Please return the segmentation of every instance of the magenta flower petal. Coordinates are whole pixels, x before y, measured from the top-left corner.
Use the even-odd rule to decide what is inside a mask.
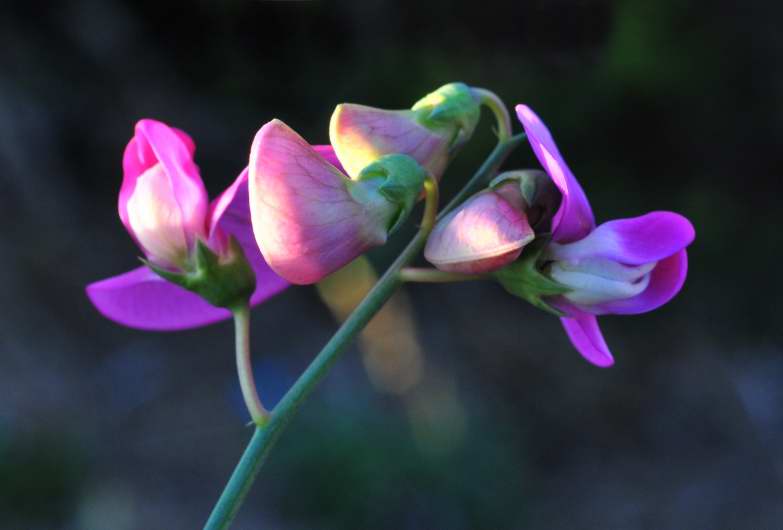
[[[663,305],[672,299],[681,289],[686,279],[688,264],[686,249],[682,249],[670,256],[659,261],[651,273],[648,287],[640,294],[631,298],[602,303],[594,308],[596,314],[638,314],[653,310]]]
[[[539,161],[562,194],[562,199],[559,207],[552,221],[552,237],[555,242],[570,242],[580,239],[588,234],[595,226],[594,216],[584,191],[568,167],[561,155],[547,127],[529,107],[520,104],[516,106],[517,115],[524,128],[531,146]]]
[[[120,275],[90,284],[86,290],[88,296],[97,309],[106,317],[122,325],[140,329],[161,331],[186,329],[212,323],[232,316],[228,310],[212,306],[198,295],[163,279],[145,266]]]
[[[183,132],[153,120],[142,120],[137,123],[135,134],[126,148],[123,158],[124,177],[119,196],[118,207],[120,217],[127,230],[144,251],[148,258],[163,265],[170,265],[185,255],[197,237],[205,237],[205,223],[208,201],[206,191],[192,156],[195,147],[191,139]]]
[[[425,258],[439,269],[450,272],[474,274],[490,272],[503,267],[516,259],[520,254],[525,245],[534,239],[535,235],[523,211],[513,207],[495,191],[487,191],[473,196],[437,224],[429,237],[425,251]]]
[[[552,244],[549,249],[548,254],[551,258],[559,260],[575,260],[600,257],[633,266],[656,262],[673,255],[687,246],[694,240],[695,232],[691,222],[680,214],[664,211],[656,211],[639,217],[609,221],[599,226],[586,237],[578,241],[564,245]]]
[[[351,181],[296,133],[281,121],[273,120],[261,128],[252,145],[249,169],[250,206],[255,237],[263,256],[275,272],[292,283],[307,284],[317,281],[351,261],[370,248],[386,241],[388,224],[392,213],[387,204],[374,209],[357,201],[348,190]]]
[[[593,314],[578,313],[571,317],[561,318],[561,321],[570,340],[574,346],[584,358],[594,365],[601,367],[608,367],[614,364],[614,359],[604,339],[596,318]]]

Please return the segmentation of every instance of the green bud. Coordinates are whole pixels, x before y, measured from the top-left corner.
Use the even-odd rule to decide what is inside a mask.
[[[480,116],[480,103],[468,86],[463,83],[449,83],[429,94],[413,105],[412,109],[416,114],[417,121],[422,125],[434,131],[442,133],[447,132],[450,136],[450,147],[452,151],[458,148],[470,139],[478,123]]]

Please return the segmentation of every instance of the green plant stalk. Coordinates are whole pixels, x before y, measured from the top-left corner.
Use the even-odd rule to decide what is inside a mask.
[[[235,340],[237,371],[243,398],[253,423],[258,426],[263,426],[268,422],[269,414],[259,399],[252,370],[249,327],[250,317],[250,307],[246,300],[243,304],[239,305],[232,310],[235,327]]]
[[[482,105],[488,108],[494,115],[498,127],[497,132],[499,142],[508,141],[512,133],[510,116],[507,108],[500,98],[492,92],[485,89],[475,87],[471,89],[474,95]]]
[[[522,134],[500,142],[465,186],[437,217],[437,187],[431,179],[425,182],[426,199],[425,210],[419,231],[316,357],[283,397],[271,413],[265,426],[257,426],[250,441],[205,526],[205,530],[225,530],[229,527],[272,448],[301,405],[356,336],[369,322],[402,283],[399,271],[413,261],[422,249],[435,222],[462,200],[475,185],[496,171],[505,159],[525,138]]]

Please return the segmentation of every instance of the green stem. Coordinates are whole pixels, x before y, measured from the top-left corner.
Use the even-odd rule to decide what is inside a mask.
[[[474,95],[479,99],[480,103],[489,109],[495,117],[498,128],[497,132],[499,142],[507,141],[511,136],[512,132],[510,116],[507,107],[499,97],[495,93],[485,89],[475,87],[471,89]]]
[[[399,272],[400,279],[404,282],[433,283],[441,283],[460,282],[476,280],[482,280],[489,279],[489,276],[480,274],[464,274],[440,271],[439,269],[426,268],[406,267]]]
[[[263,426],[269,420],[269,413],[264,407],[259,399],[253,375],[251,360],[249,324],[250,320],[250,306],[245,302],[232,310],[235,326],[235,338],[237,370],[241,389],[244,400],[252,420],[258,426]]]
[[[423,247],[435,221],[444,215],[458,203],[453,199],[440,214],[436,216],[437,187],[434,180],[429,179],[425,182],[426,202],[422,223],[418,232],[403,251],[337,331],[273,410],[265,426],[258,426],[205,526],[205,530],[224,530],[229,527],[274,444],[304,401],[355,337],[369,322],[402,283],[399,270],[411,263]],[[499,143],[465,187],[471,187],[494,171],[520,142],[523,137],[513,137],[508,141]],[[469,192],[464,189],[458,195],[465,195]]]

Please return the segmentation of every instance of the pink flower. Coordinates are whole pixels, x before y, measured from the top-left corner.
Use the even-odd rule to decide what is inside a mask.
[[[411,156],[438,178],[442,175],[449,161],[449,136],[433,131],[416,121],[416,112],[409,110],[386,110],[355,104],[346,103],[337,106],[332,116],[330,124],[330,140],[338,157],[349,175],[356,175],[365,167],[381,156],[394,153],[401,153]]]
[[[371,248],[385,243],[390,232],[406,217],[421,189],[426,173],[412,158],[400,155],[387,155],[371,163],[351,179],[344,175],[334,159],[327,159],[284,123],[273,119],[259,130],[252,145],[249,169],[250,206],[255,237],[263,256],[276,273],[294,284],[314,283],[348,263]]]
[[[574,346],[587,360],[599,366],[610,366],[615,362],[598,326],[596,315],[609,314],[636,314],[652,310],[666,303],[680,291],[687,273],[687,254],[685,248],[693,241],[695,233],[692,224],[681,215],[670,212],[653,212],[636,218],[611,221],[596,227],[591,207],[583,190],[561,156],[549,131],[537,115],[526,105],[518,105],[516,109],[533,151],[561,194],[562,200],[551,224],[552,242],[545,251],[545,259],[549,261],[546,270],[549,276],[571,290],[550,302],[568,314],[561,321]]]
[[[141,120],[136,126],[136,133],[127,146],[123,159],[124,175],[119,197],[119,212],[122,222],[152,265],[173,272],[180,272],[190,267],[190,260],[198,240],[204,243],[221,259],[230,259],[229,236],[234,236],[256,276],[256,286],[250,300],[251,304],[257,304],[284,289],[288,284],[269,269],[257,249],[251,232],[246,170],[210,205],[197,167],[193,161],[194,143],[186,133],[154,120]],[[228,309],[213,306],[197,294],[164,279],[145,265],[126,273],[91,284],[87,288],[87,296],[104,316],[129,327],[154,330],[174,330],[200,326],[230,317]]]
[[[470,138],[479,120],[480,108],[480,98],[464,83],[449,83],[429,94],[414,104],[410,110],[387,110],[361,105],[346,103],[337,106],[331,118],[330,127],[330,141],[338,157],[349,176],[355,178],[362,169],[382,156],[390,154],[402,154],[410,156],[431,173],[436,179],[440,179],[451,157],[458,148]]]

